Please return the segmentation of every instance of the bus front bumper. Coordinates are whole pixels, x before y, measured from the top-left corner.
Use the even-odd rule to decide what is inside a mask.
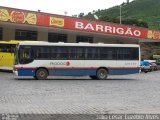
[[[13,69],[13,73],[17,76],[18,76],[18,71],[14,70]]]

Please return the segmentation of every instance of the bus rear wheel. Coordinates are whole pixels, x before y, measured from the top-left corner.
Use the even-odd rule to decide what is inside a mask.
[[[39,68],[36,72],[35,78],[39,80],[42,80],[47,79],[48,75],[48,71],[47,70],[43,68]]]
[[[108,73],[106,69],[105,68],[101,68],[97,70],[97,76],[96,74],[97,78],[97,79],[102,80],[103,80],[107,79],[108,75]]]

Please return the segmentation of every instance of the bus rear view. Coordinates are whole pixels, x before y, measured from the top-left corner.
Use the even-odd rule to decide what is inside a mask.
[[[13,70],[15,56],[15,52],[16,44],[18,44],[18,41],[14,40],[10,40],[8,41],[0,41],[0,69],[5,70]]]

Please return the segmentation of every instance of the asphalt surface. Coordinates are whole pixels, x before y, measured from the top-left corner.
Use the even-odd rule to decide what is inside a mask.
[[[51,77],[46,80],[35,80],[32,78],[26,78],[18,77],[11,73],[0,72],[0,113],[3,114],[83,114],[116,113],[144,113],[153,114],[160,113],[160,71],[154,71],[154,72],[135,74],[131,75],[115,76],[109,76],[108,80],[92,80],[88,77]]]

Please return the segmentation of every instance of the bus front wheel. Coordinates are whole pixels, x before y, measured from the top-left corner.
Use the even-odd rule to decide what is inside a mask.
[[[35,78],[37,78],[39,80],[43,80],[47,78],[48,77],[48,73],[46,69],[42,68],[39,68],[36,72]]]
[[[97,70],[97,79],[102,80],[103,80],[107,79],[108,75],[108,73],[106,69],[105,68],[101,68]]]

